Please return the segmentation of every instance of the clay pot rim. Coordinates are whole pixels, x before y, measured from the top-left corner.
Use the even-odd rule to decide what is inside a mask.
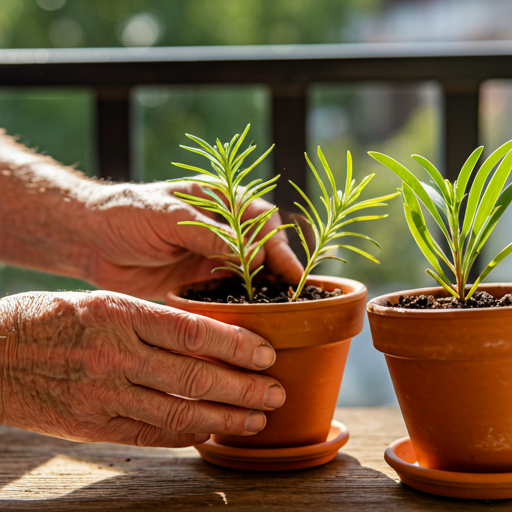
[[[512,310],[512,306],[507,306],[492,308],[462,309],[432,309],[428,310],[420,309],[412,309],[394,308],[386,306],[388,299],[397,300],[400,295],[433,295],[436,297],[448,297],[449,293],[441,287],[427,287],[400,291],[387,294],[376,297],[370,300],[367,305],[367,312],[370,313],[389,317],[412,318],[427,318],[433,315],[441,315],[447,319],[456,317],[460,318],[465,316],[486,315],[490,314],[494,315]],[[512,283],[486,283],[478,286],[477,290],[492,293],[501,290],[502,296],[508,293],[512,293]]]
[[[278,313],[294,311],[302,311],[342,305],[357,301],[366,296],[367,290],[365,285],[358,281],[346,278],[320,275],[312,275],[307,278],[307,284],[313,284],[317,283],[330,284],[343,290],[344,294],[341,296],[318,300],[307,301],[295,303],[259,304],[223,304],[189,300],[180,297],[179,293],[183,288],[193,286],[199,286],[203,283],[211,282],[211,280],[180,286],[170,291],[167,296],[171,298],[172,306],[180,307],[180,305],[190,304],[194,306],[194,310],[207,310],[211,311],[252,314],[271,313]],[[344,293],[347,288],[352,291]]]

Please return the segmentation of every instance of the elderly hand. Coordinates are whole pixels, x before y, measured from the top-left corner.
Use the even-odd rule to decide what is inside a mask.
[[[91,234],[92,262],[86,279],[101,288],[117,291],[148,299],[163,299],[169,290],[182,284],[210,279],[212,269],[219,265],[219,261],[208,259],[213,255],[230,252],[220,238],[206,228],[194,226],[178,226],[179,221],[190,220],[215,223],[227,230],[228,226],[176,198],[172,192],[179,191],[194,195],[204,195],[199,186],[188,182],[178,183],[128,184],[103,185],[92,194],[88,204],[92,212],[89,216],[87,231]],[[252,262],[252,266],[257,267],[265,261],[267,268],[273,273],[291,282],[299,282],[302,272],[302,266],[289,246],[284,231],[280,231],[270,239]],[[245,212],[245,218],[255,217],[272,206],[267,202],[258,198]],[[282,223],[277,212],[267,223],[259,234],[259,239]],[[213,277],[221,277],[227,273],[218,272]]]
[[[266,425],[263,411],[280,407],[285,399],[284,391],[278,382],[269,377],[218,365],[201,358],[215,357],[231,365],[252,370],[261,370],[274,364],[275,353],[270,344],[256,334],[212,320],[119,294],[104,292],[79,293],[62,292],[58,293],[28,293],[10,296],[0,300],[0,345],[1,351],[0,380],[0,423],[77,441],[99,441],[148,446],[180,447],[205,442],[211,433],[245,435],[257,433]]]

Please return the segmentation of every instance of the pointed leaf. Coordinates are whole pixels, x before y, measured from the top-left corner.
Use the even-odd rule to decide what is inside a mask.
[[[329,196],[325,187],[316,169],[310,160],[307,154],[308,153],[305,153],[305,157],[307,162],[315,177],[317,182],[319,185],[321,190],[324,197],[327,202],[329,201]]]
[[[380,262],[374,257],[370,254],[356,247],[351,246],[347,245],[339,245],[339,247],[342,247],[350,250],[362,255],[363,256],[378,264],[380,264]]]
[[[480,199],[481,193],[489,174],[497,163],[512,149],[512,139],[494,151],[485,161],[480,168],[476,176],[469,192],[463,226],[461,236],[462,240],[465,240],[473,224],[473,223]]]
[[[465,163],[461,170],[458,178],[456,182],[456,199],[458,203],[462,202],[470,177],[483,150],[483,146],[481,146],[474,150]]]
[[[229,161],[230,166],[231,165],[235,156],[239,149],[249,130],[251,125],[249,124],[248,124],[245,129],[241,136],[239,138],[235,146],[232,151]]]
[[[403,183],[403,197],[404,211],[409,228],[417,244],[422,252],[429,262],[445,281],[449,282],[437,258],[440,256],[453,270],[453,267],[437,244],[433,239],[428,230],[419,204],[415,195],[408,185]]]
[[[487,275],[512,252],[512,243],[506,247],[487,265],[473,285],[469,292],[466,296],[466,299],[470,298],[476,290],[478,286]]]
[[[476,215],[472,232],[478,233],[482,227],[486,219],[493,209],[496,202],[512,170],[512,150],[503,159],[488,185],[484,193],[476,214]]]
[[[451,199],[444,179],[441,174],[438,170],[430,161],[423,157],[419,155],[412,155],[412,158],[422,165],[432,178],[434,182],[437,186],[442,194],[446,202],[449,203]]]
[[[434,203],[426,191],[422,186],[419,180],[405,167],[395,160],[383,154],[375,152],[369,152],[370,156],[387,167],[397,175],[412,188],[414,192],[427,208],[428,210],[439,226],[448,240],[451,238],[442,219]]]
[[[454,290],[449,281],[445,282],[442,278],[433,271],[430,269],[426,269],[426,273],[433,277],[436,281],[440,285],[453,296],[456,298],[460,298],[457,292]]]

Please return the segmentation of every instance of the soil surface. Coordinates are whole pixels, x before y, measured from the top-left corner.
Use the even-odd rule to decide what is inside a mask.
[[[440,298],[436,298],[432,295],[404,296],[400,296],[397,303],[392,303],[388,300],[388,307],[407,309],[461,309],[484,308],[502,307],[507,306],[512,306],[512,294],[507,294],[498,299],[486,292],[481,292],[477,291],[467,301],[462,301],[453,297]]]
[[[187,290],[183,297],[189,300],[216,303],[225,303],[250,304],[247,297],[247,293],[242,281],[236,277],[230,277],[219,280],[214,280],[202,290],[197,290],[191,289]],[[283,303],[290,302],[296,286],[283,282],[264,279],[254,284],[255,291],[252,304],[271,303]],[[296,302],[324,299],[344,295],[340,289],[336,289],[330,292],[314,286],[306,286]]]

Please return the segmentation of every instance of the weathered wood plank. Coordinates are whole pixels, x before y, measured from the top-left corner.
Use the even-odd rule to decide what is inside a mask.
[[[274,511],[349,510],[380,511],[445,511],[511,510],[512,503],[508,501],[494,503],[474,502],[437,498],[414,491],[398,483],[396,475],[383,461],[383,451],[389,443],[406,433],[399,411],[391,407],[382,408],[338,409],[335,416],[349,427],[351,439],[334,460],[323,467],[295,472],[275,473],[250,473],[217,468],[201,460],[194,449],[171,450],[128,447],[109,444],[92,444],[74,443],[42,436],[8,427],[0,427],[0,510],[67,511],[156,511],[231,508],[242,511],[265,510]]]

